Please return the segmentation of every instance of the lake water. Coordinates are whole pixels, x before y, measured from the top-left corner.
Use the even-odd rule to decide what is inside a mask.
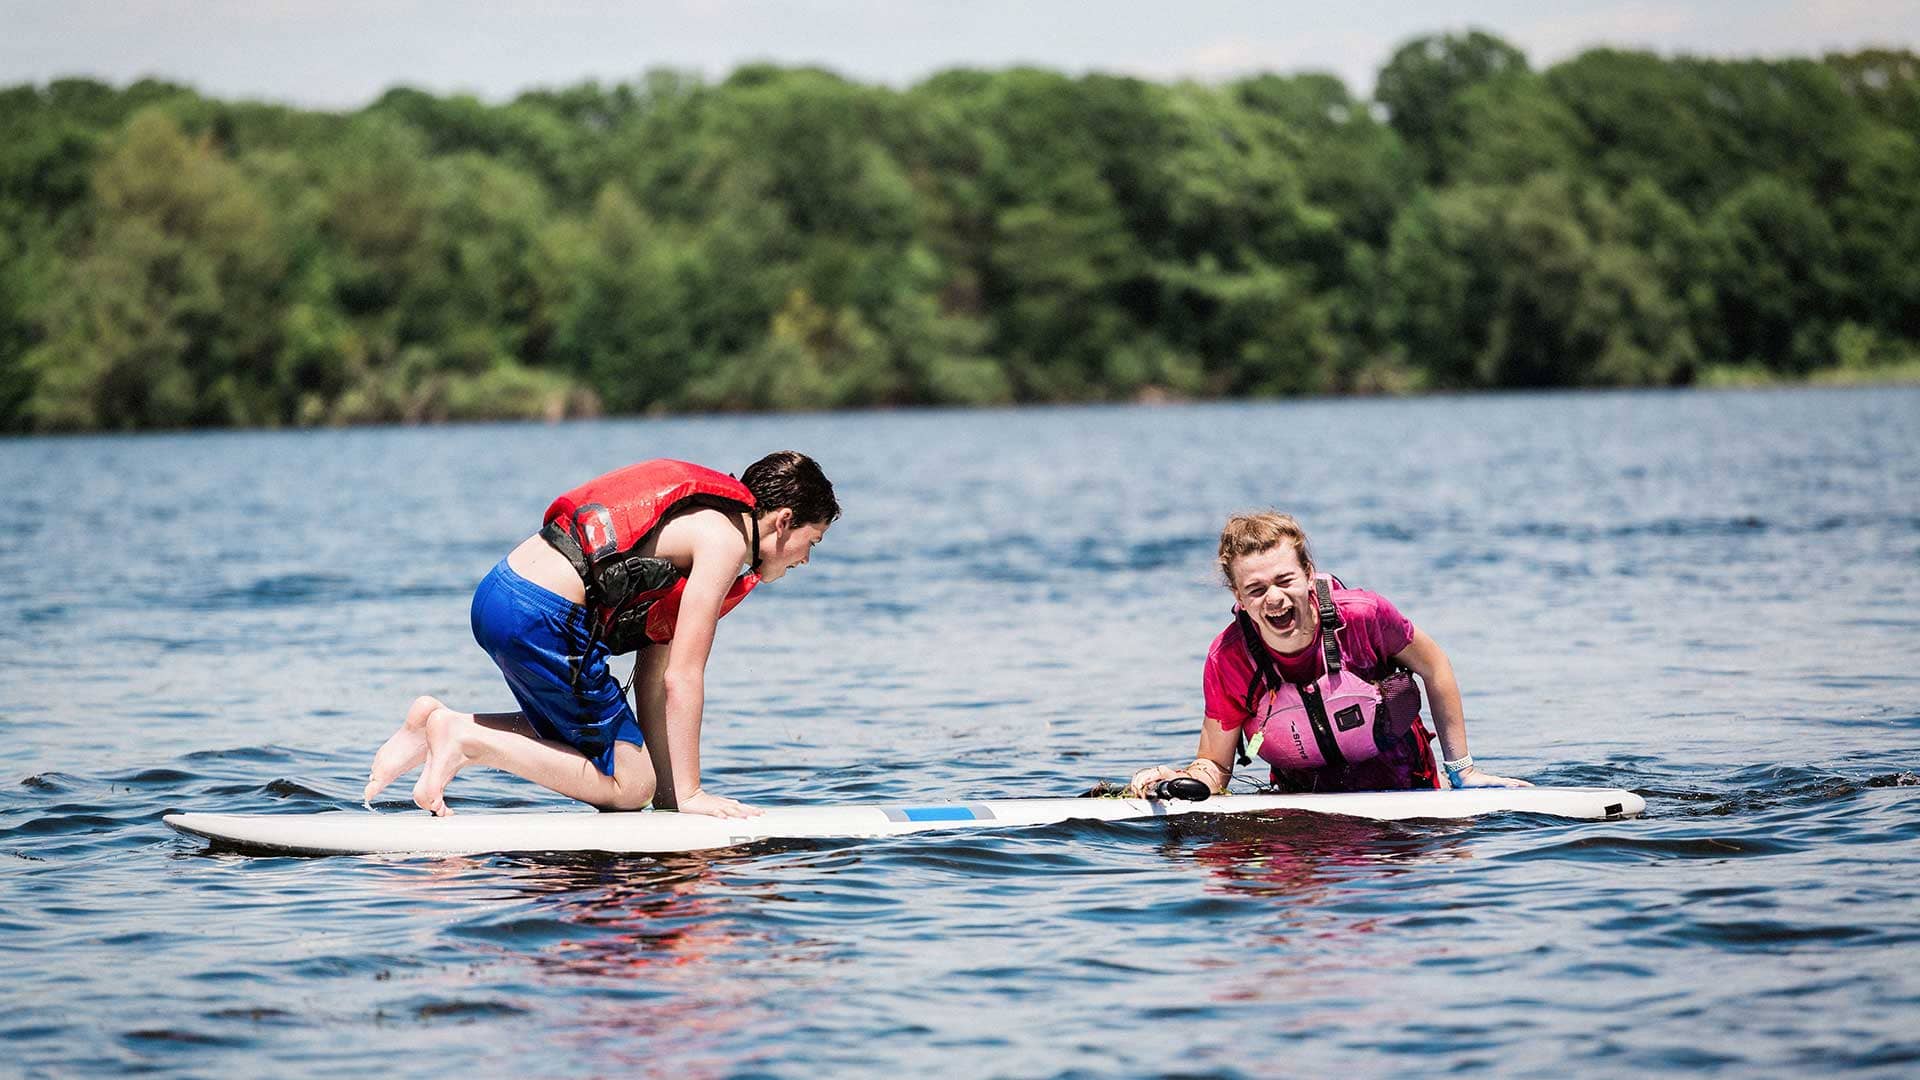
[[[1920,390],[1596,394],[969,412],[927,412],[0,441],[0,728],[9,756],[0,808],[0,1071],[27,1075],[1060,1076],[1486,1073],[1490,1075],[1915,1073],[1920,1061],[1920,461]],[[1308,816],[1098,825],[762,847],[666,858],[261,859],[211,853],[161,825],[170,810],[295,811],[354,808],[371,753],[421,691],[481,710],[511,701],[466,628],[470,589],[565,487],[633,459],[669,454],[732,469],[783,446],[819,456],[847,509],[809,566],[761,592],[723,623],[710,670],[704,755],[711,789],[763,805],[1059,795],[1193,752],[1202,656],[1230,606],[1211,566],[1214,536],[1228,511],[1272,504],[1302,517],[1323,566],[1388,596],[1448,650],[1463,683],[1473,751],[1493,771],[1554,784],[1622,785],[1648,797],[1645,819],[1585,824],[1514,815],[1463,823],[1370,823]],[[475,769],[449,789],[456,810],[562,806],[526,781]]]

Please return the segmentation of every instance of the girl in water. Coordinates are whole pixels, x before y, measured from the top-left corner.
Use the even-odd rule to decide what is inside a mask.
[[[1235,621],[1215,637],[1203,673],[1205,716],[1197,757],[1185,767],[1153,766],[1135,773],[1128,793],[1143,796],[1164,780],[1191,776],[1217,793],[1225,789],[1237,758],[1244,765],[1257,755],[1272,767],[1272,783],[1283,791],[1308,792],[1531,786],[1480,770],[1469,752],[1459,689],[1446,653],[1383,597],[1316,573],[1305,534],[1294,518],[1272,511],[1230,517],[1219,539],[1218,564],[1235,598]],[[1441,751],[1437,769],[1430,736],[1420,720],[1421,694],[1412,677],[1425,686]]]

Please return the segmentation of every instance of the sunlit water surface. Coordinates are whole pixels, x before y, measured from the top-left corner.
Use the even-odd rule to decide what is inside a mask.
[[[1041,411],[904,413],[0,441],[0,729],[10,757],[0,809],[0,1071],[38,1075],[1019,1076],[1698,1072],[1911,1074],[1920,1064],[1920,790],[1912,789],[1920,737],[1920,392],[1883,390],[1488,397]],[[1648,797],[1644,820],[1585,824],[1514,815],[1463,823],[1200,819],[812,843],[663,858],[264,859],[211,853],[160,824],[174,809],[287,812],[353,808],[370,754],[420,691],[483,710],[511,701],[466,627],[469,590],[566,486],[632,459],[670,454],[730,468],[789,445],[823,460],[847,509],[814,560],[725,620],[710,670],[705,751],[711,788],[764,805],[1056,795],[1193,751],[1201,658],[1230,603],[1212,571],[1212,542],[1228,511],[1275,504],[1303,518],[1323,566],[1388,595],[1448,650],[1463,681],[1475,754],[1496,771],[1547,783],[1623,785]],[[515,778],[475,770],[450,789],[456,809],[563,807],[563,801]]]

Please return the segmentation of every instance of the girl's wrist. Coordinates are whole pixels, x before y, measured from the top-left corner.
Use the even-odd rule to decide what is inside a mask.
[[[1217,792],[1224,786],[1221,782],[1224,772],[1217,763],[1207,758],[1201,757],[1195,759],[1180,771],[1187,776],[1207,784],[1209,788]],[[1203,770],[1206,775],[1200,775]]]

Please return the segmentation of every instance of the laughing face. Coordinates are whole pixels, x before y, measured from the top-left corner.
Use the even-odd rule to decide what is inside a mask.
[[[1296,653],[1312,645],[1317,625],[1311,565],[1302,565],[1294,545],[1283,543],[1277,546],[1235,558],[1229,568],[1229,577],[1238,605],[1249,615],[1268,646],[1282,653]]]

